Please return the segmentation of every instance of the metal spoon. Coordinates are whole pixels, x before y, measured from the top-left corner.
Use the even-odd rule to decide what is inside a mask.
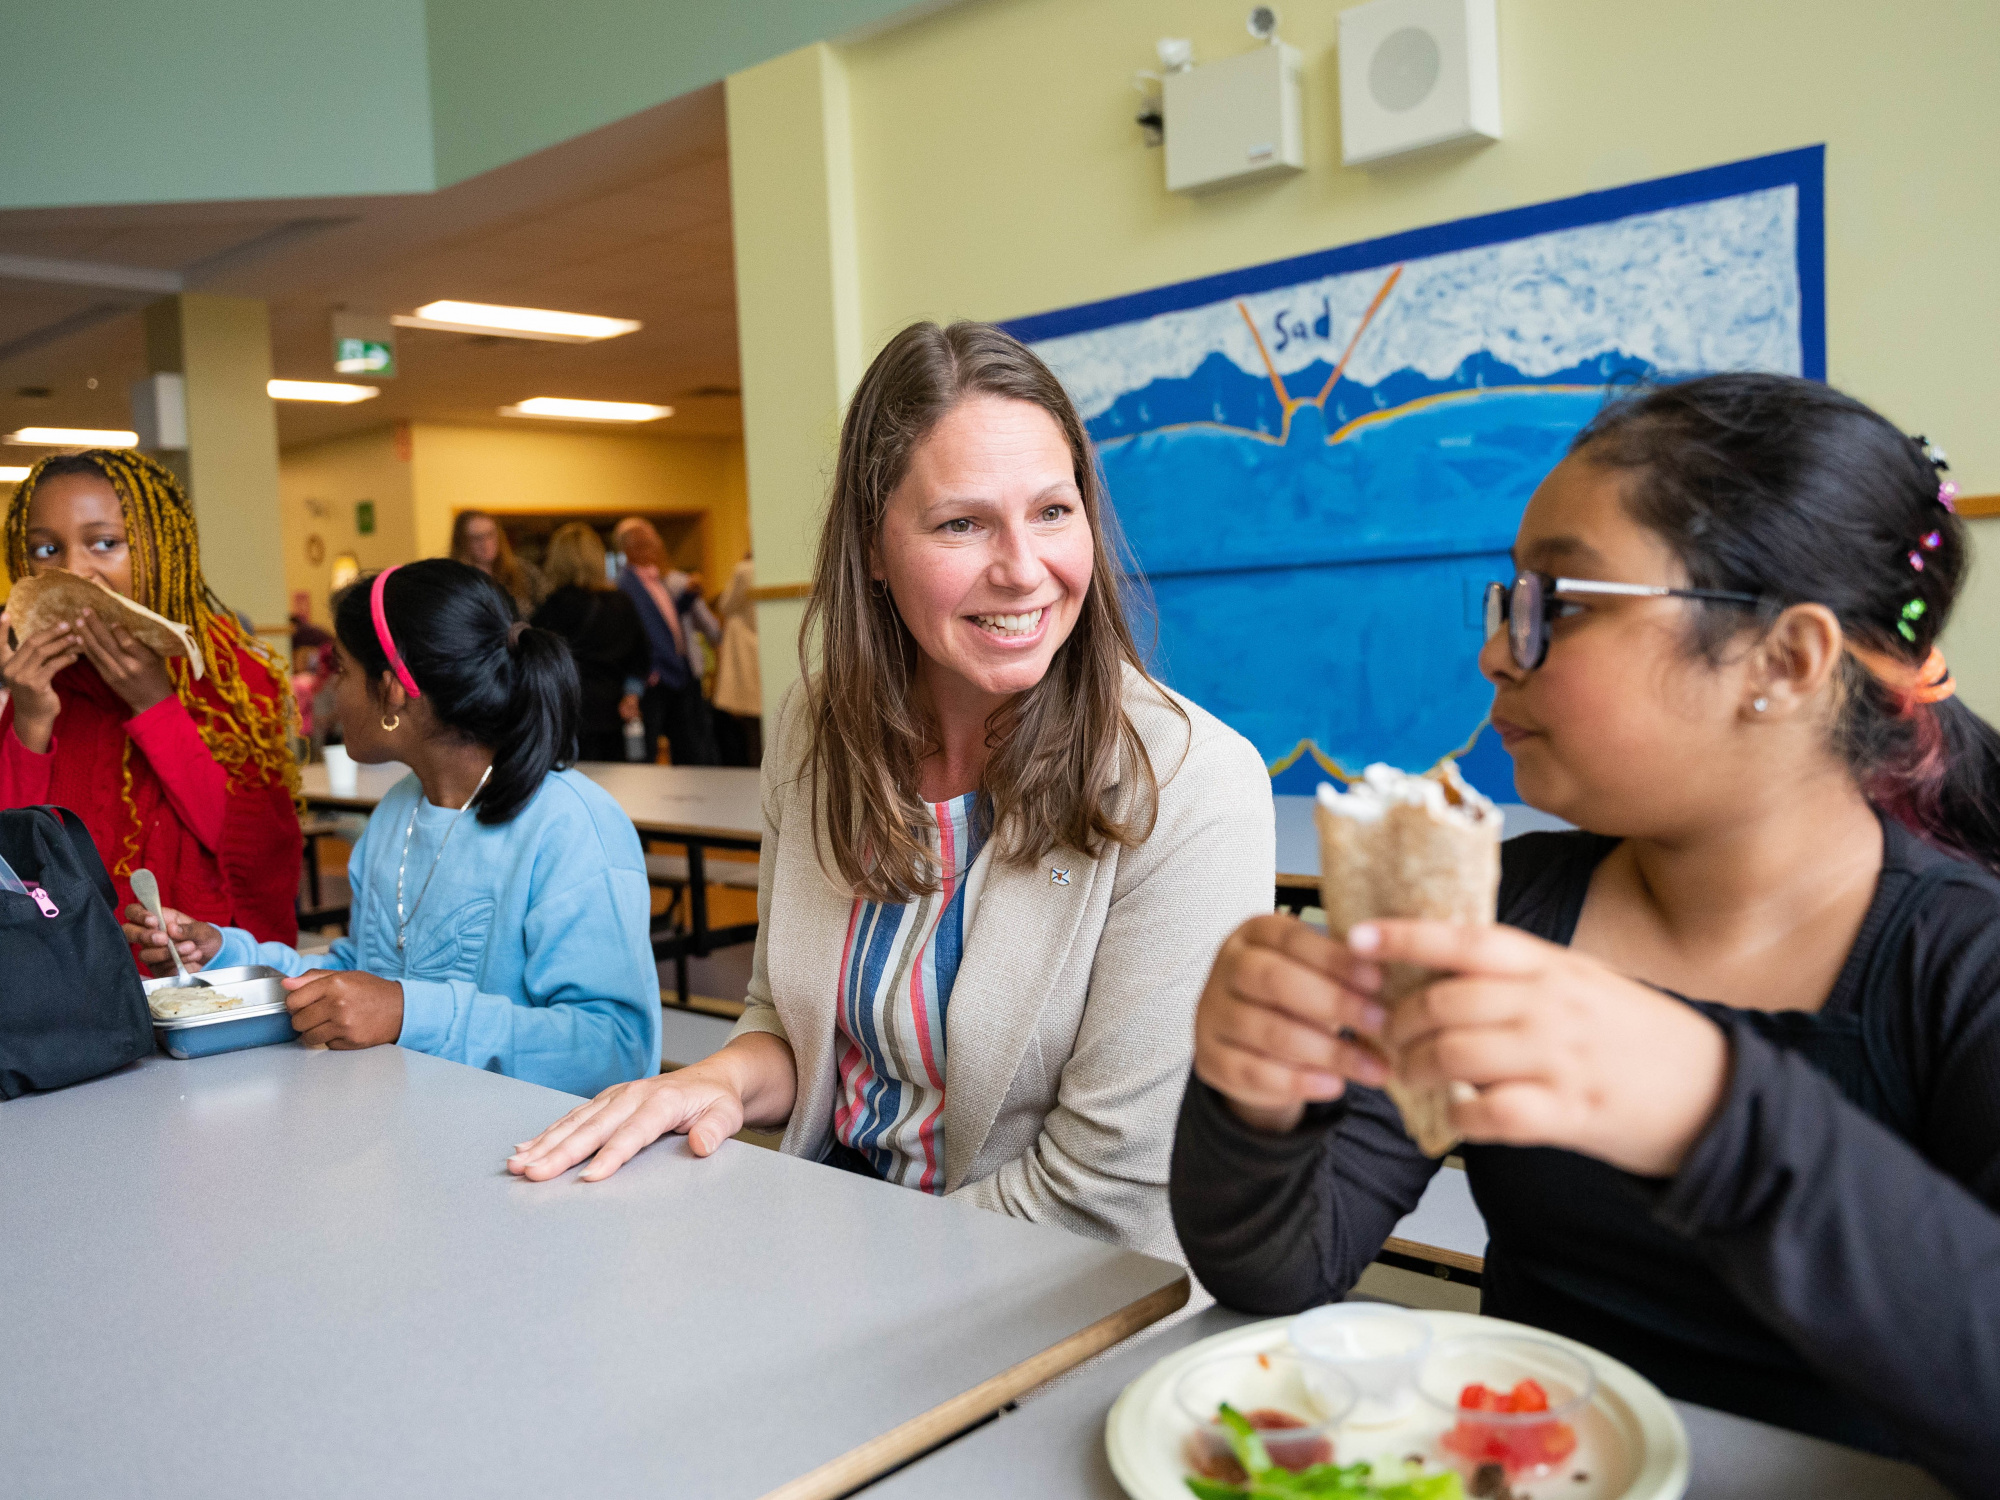
[[[178,982],[162,989],[213,988],[209,982],[191,974],[186,968],[178,951],[178,945],[167,931],[157,880],[150,870],[141,868],[131,872],[130,881],[134,893],[159,924],[175,966]]]

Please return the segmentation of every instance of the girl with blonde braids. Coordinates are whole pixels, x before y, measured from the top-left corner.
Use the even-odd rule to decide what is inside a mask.
[[[212,922],[246,928],[264,940],[292,941],[302,841],[294,804],[299,775],[290,745],[293,705],[282,667],[213,595],[201,574],[194,516],[177,478],[154,460],[128,451],[96,450],[44,459],[21,481],[5,514],[6,571],[16,579],[59,568],[90,578],[192,630],[208,669],[198,681],[183,657],[163,660],[116,623],[91,615],[14,640],[0,627],[0,679],[12,697],[0,716],[0,808],[52,802],[76,810],[89,828],[124,904],[132,901],[128,876],[137,867],[152,869],[173,905]]]

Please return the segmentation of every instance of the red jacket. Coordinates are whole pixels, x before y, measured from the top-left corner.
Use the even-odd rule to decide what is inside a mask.
[[[295,900],[302,867],[302,835],[287,786],[246,765],[235,782],[210,753],[181,697],[173,696],[136,716],[82,659],[54,679],[63,706],[47,753],[31,754],[13,731],[13,704],[0,711],[0,808],[52,803],[76,811],[87,826],[117,890],[121,908],[134,900],[128,879],[132,868],[149,868],[159,880],[163,902],[210,923],[243,927],[262,941],[296,942]],[[238,668],[253,699],[267,700],[287,690],[257,657],[238,649]],[[192,689],[215,703],[206,678]],[[130,789],[125,794],[124,760],[129,739]]]

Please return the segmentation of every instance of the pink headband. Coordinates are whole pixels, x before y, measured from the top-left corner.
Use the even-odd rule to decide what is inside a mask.
[[[387,622],[384,604],[384,594],[387,578],[398,569],[392,566],[376,574],[371,587],[371,612],[377,638],[397,678],[409,697],[413,699],[422,697],[420,691],[396,647]]]

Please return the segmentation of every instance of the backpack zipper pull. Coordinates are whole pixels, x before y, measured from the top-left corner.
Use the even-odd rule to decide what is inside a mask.
[[[28,893],[38,906],[45,918],[53,918],[59,915],[59,910],[47,892],[39,884],[29,884]]]

